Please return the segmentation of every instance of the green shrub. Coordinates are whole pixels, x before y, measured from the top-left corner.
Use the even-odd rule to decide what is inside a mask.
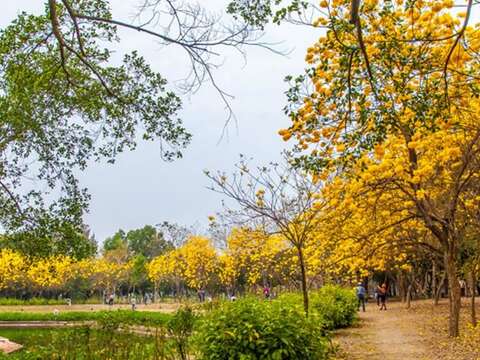
[[[252,298],[248,298],[239,301],[223,303],[219,308],[208,313],[201,321],[197,336],[197,342],[200,353],[200,358],[207,360],[239,359],[243,360],[256,359],[300,359],[304,360],[313,359],[326,359],[328,351],[328,340],[322,336],[322,330],[314,320],[305,318],[303,311],[299,307],[280,301],[265,301]]]
[[[357,300],[353,290],[348,289],[335,285],[326,285],[317,291],[313,291],[309,293],[310,306],[309,310],[310,316],[315,318],[319,325],[326,330],[331,330],[351,326],[355,320],[357,315]],[[278,300],[289,305],[299,307],[303,309],[303,299],[302,294],[296,293],[287,293],[280,296]]]
[[[310,297],[311,311],[316,313],[321,317],[325,327],[329,330],[351,326],[355,320],[357,315],[357,300],[353,290],[347,289],[333,285],[326,285],[316,292],[312,292]]]
[[[187,360],[189,352],[190,344],[190,338],[193,332],[195,323],[197,319],[197,317],[194,313],[191,307],[187,306],[176,311],[172,318],[168,321],[166,325],[169,337],[173,341],[175,350],[176,353],[181,360]]]

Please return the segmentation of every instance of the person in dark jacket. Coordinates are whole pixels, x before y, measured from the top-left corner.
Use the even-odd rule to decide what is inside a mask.
[[[365,312],[365,308],[366,292],[365,288],[362,283],[358,283],[357,287],[356,288],[356,294],[358,301],[358,308],[359,312],[360,310],[361,305],[363,309],[363,312]]]

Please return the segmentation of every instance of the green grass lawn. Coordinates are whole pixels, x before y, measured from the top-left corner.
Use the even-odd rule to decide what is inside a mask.
[[[123,323],[138,325],[164,325],[172,316],[171,314],[156,312],[145,312],[125,310],[114,310],[112,311],[78,312],[61,312],[56,315],[53,312],[49,313],[12,312],[0,312],[0,321],[19,321],[17,322],[28,321],[102,321],[111,318]]]
[[[22,350],[9,355],[0,355],[0,359],[18,360],[43,359],[55,360],[66,359],[111,359],[128,360],[153,359],[155,354],[167,350],[167,344],[160,342],[153,336],[139,336],[134,334],[117,331],[97,330],[86,327],[80,327],[71,329],[0,329],[0,335],[24,346]]]

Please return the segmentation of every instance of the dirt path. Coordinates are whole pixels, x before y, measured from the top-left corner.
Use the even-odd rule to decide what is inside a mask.
[[[415,320],[416,314],[412,312],[405,312],[402,305],[398,303],[390,303],[387,311],[379,311],[376,304],[370,303],[367,307],[367,312],[360,312],[360,323],[355,327],[337,332],[336,341],[340,348],[338,359],[361,360],[408,360],[412,359],[419,360],[429,359],[427,346],[424,342],[424,338],[415,325]]]
[[[131,309],[131,305],[125,304],[117,304],[112,306],[99,304],[75,304],[70,306],[66,305],[20,305],[10,306],[0,305],[0,312],[29,312],[27,313],[35,312],[50,313],[56,310],[63,312],[90,312],[106,310],[115,310],[120,309],[127,310]],[[137,311],[147,311],[164,312],[168,313],[176,311],[180,305],[179,303],[158,303],[149,305],[139,304],[137,306]]]

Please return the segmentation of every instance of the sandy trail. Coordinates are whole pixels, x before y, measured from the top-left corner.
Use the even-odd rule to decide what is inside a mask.
[[[32,305],[0,306],[0,312],[33,312],[50,313],[56,310],[63,312],[79,311],[84,312],[88,312],[106,310],[113,310],[122,309],[127,310],[131,309],[131,305],[125,304],[116,304],[112,306],[100,304],[75,304],[70,306],[66,305]],[[159,303],[150,305],[138,304],[137,307],[137,311],[149,311],[164,312],[168,313],[176,311],[181,305],[177,303]]]
[[[427,347],[424,343],[422,335],[418,333],[418,329],[414,324],[415,313],[409,313],[401,310],[404,305],[397,303],[389,303],[387,311],[379,311],[375,303],[368,304],[366,312],[360,312],[360,324],[352,328],[339,331],[335,339],[341,349],[337,359],[362,360],[408,360],[413,359],[418,360],[429,359]]]

